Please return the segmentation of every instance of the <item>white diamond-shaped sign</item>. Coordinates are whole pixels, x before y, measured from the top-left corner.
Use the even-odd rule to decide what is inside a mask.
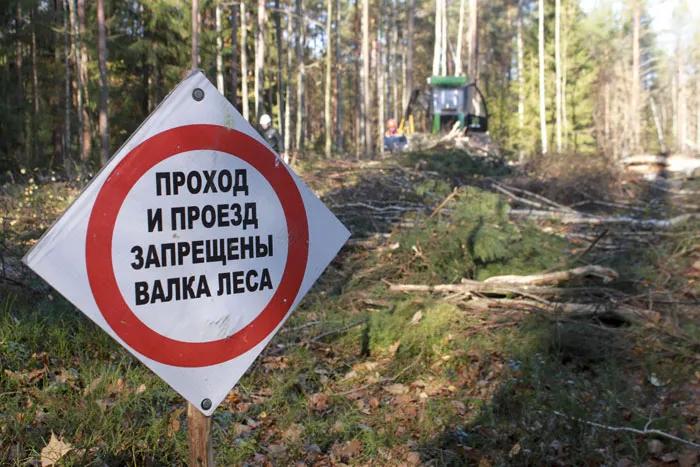
[[[349,237],[349,232],[234,108],[198,70],[184,79],[116,154],[24,258],[26,264],[203,413],[210,415],[271,339]]]

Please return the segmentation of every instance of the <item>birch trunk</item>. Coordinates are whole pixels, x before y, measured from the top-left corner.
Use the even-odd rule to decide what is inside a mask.
[[[241,32],[241,93],[243,116],[247,121],[250,121],[249,96],[248,87],[248,70],[247,47],[247,35],[248,21],[245,5],[245,0],[241,0],[240,4]]]
[[[362,0],[362,68],[363,72],[362,81],[362,90],[363,100],[362,119],[364,123],[365,153],[368,157],[372,154],[373,150],[371,117],[370,116],[371,99],[370,78],[370,48],[369,25],[369,0]]]
[[[441,48],[441,58],[440,65],[441,69],[440,74],[444,76],[448,75],[447,63],[448,53],[448,30],[447,7],[447,0],[442,0],[442,6],[441,10],[442,14],[442,32],[441,37],[442,41]]]
[[[677,48],[677,79],[678,83],[677,114],[677,147],[680,152],[684,151],[685,147],[686,125],[685,126],[686,95],[685,88],[684,65],[683,55],[684,53],[679,37]]]
[[[222,33],[222,8],[219,0],[217,0],[215,7],[215,18],[216,40],[216,76],[217,88],[223,95],[225,91],[224,86],[223,67],[222,50],[223,46]]]
[[[471,83],[478,84],[478,0],[470,0],[470,6],[469,13],[470,17],[469,34],[469,75]]]
[[[277,93],[278,107],[277,105],[279,127],[281,131],[284,131],[285,125],[284,114],[285,116],[285,102],[283,92],[283,68],[282,35],[282,27],[281,20],[282,14],[280,0],[276,0],[275,5],[276,8],[275,17],[276,39],[277,43]],[[287,150],[287,146],[284,147],[285,151]]]
[[[359,159],[365,146],[364,141],[364,132],[362,128],[362,107],[363,103],[362,94],[362,80],[360,46],[361,29],[360,22],[360,15],[359,0],[355,0],[354,4],[355,12],[354,23],[355,39],[355,116],[354,135],[355,147],[355,158]]]
[[[460,0],[459,23],[458,27],[457,46],[455,56],[455,76],[461,76],[463,72],[462,69],[462,49],[463,37],[464,19],[466,3],[466,0]]]
[[[265,52],[264,34],[265,18],[265,0],[258,0],[257,11],[257,26],[255,46],[255,78],[254,82],[255,112],[256,118],[259,120],[264,113],[264,77],[263,72]]]
[[[381,156],[384,156],[383,133],[383,129],[385,117],[385,94],[384,90],[385,84],[385,80],[383,63],[382,34],[385,24],[384,20],[378,22],[376,45],[376,65],[377,87],[378,109],[378,117],[377,140],[378,151]],[[386,1],[384,1],[381,9],[384,11],[386,7]]]
[[[696,147],[696,151],[700,151],[700,76],[696,76],[695,87],[695,100],[696,130],[695,141]]]
[[[337,0],[336,9],[336,83],[337,93],[336,102],[337,106],[336,127],[336,150],[339,155],[343,155],[343,104],[342,81],[342,71],[340,51],[341,39],[341,13],[340,15],[341,0]]]
[[[561,105],[562,101],[561,78],[561,64],[560,39],[561,19],[561,0],[556,0],[555,3],[555,86],[556,90],[555,103],[555,128],[556,136],[557,152],[561,154],[562,148],[562,129],[561,120],[562,110]]]
[[[413,91],[414,81],[414,31],[415,0],[408,0],[407,36],[406,67],[406,84],[404,90],[404,107],[407,107],[409,102],[412,91]]]
[[[641,0],[634,0],[633,11],[633,40],[632,44],[633,48],[631,97],[630,101],[633,139],[632,137],[632,151],[638,151],[640,144],[640,107],[639,103],[640,99],[640,34],[641,12]]]
[[[198,52],[199,16],[198,0],[191,0],[191,5],[192,13],[191,11],[192,29],[192,50],[191,54],[192,62],[192,70],[197,69],[199,61]]]
[[[391,92],[393,111],[392,113],[394,118],[399,119],[398,88],[398,72],[396,60],[397,54],[397,50],[398,34],[396,18],[396,7],[395,0],[389,0],[391,4],[391,42],[389,51],[388,62],[391,70],[390,79]]]
[[[541,137],[542,153],[547,154],[546,116],[545,107],[545,93],[544,58],[545,60],[544,51],[544,0],[539,0],[538,4],[539,20],[538,39],[539,49],[539,93],[540,115],[540,125]]]
[[[435,39],[433,57],[432,75],[435,76],[439,75],[441,59],[442,34],[443,30],[442,25],[442,21],[443,17],[442,12],[442,8],[443,0],[436,0],[435,21]]]
[[[232,46],[231,69],[231,101],[234,107],[240,110],[238,103],[237,92],[238,94],[238,70],[240,66],[238,62],[238,23],[239,7],[234,2],[231,6],[231,18],[232,32],[231,36]]]
[[[331,68],[332,66],[332,40],[331,36],[332,32],[332,8],[333,0],[327,0],[326,36],[326,65],[325,76],[324,99],[325,140],[324,152],[327,159],[331,158],[332,142],[332,121],[331,98],[332,74]]]
[[[305,98],[304,100],[306,75],[305,64],[305,28],[303,12],[303,0],[296,0],[297,26],[297,55],[298,67],[297,90],[296,136],[295,140],[297,153],[303,151],[304,137],[304,123],[303,119],[305,104]]]
[[[561,90],[561,109],[562,123],[563,145],[564,152],[568,149],[569,135],[568,126],[567,103],[567,88],[568,66],[568,34],[569,22],[568,24],[569,14],[568,5],[566,5],[564,9],[564,15],[562,20],[564,33],[562,40],[562,61],[561,65],[562,69]]]
[[[100,157],[101,165],[104,166],[109,158],[109,141],[108,118],[108,88],[107,65],[107,52],[104,5],[104,0],[97,0],[98,43],[98,63],[100,82],[99,115],[99,131],[101,148],[100,149]]]
[[[284,146],[285,150],[283,157],[285,163],[289,164],[289,155],[291,151],[291,80],[293,60],[292,56],[293,52],[291,47],[287,43],[287,64],[286,69],[285,92],[286,96],[285,101],[284,126]],[[287,18],[287,42],[291,41],[293,34],[292,19],[290,14]]]
[[[524,135],[524,103],[525,99],[524,78],[524,55],[523,32],[523,23],[522,0],[518,0],[517,25],[517,51],[518,83],[518,131],[519,140],[518,144],[519,150],[519,158],[520,162],[524,161],[523,139]]]

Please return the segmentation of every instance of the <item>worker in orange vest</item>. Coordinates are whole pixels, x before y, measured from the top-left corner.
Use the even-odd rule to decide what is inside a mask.
[[[384,135],[384,150],[392,153],[403,151],[407,145],[407,139],[402,133],[398,131],[396,120],[393,118],[389,118],[386,123],[386,129]]]

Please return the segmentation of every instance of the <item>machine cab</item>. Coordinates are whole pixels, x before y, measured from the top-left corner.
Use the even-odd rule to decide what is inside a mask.
[[[477,132],[484,132],[488,131],[487,118],[487,111],[484,99],[477,87],[473,84],[468,84],[467,76],[443,77],[433,77],[428,80],[431,87],[431,114],[433,115],[432,130],[434,134],[445,130],[450,131],[458,121],[460,129]]]

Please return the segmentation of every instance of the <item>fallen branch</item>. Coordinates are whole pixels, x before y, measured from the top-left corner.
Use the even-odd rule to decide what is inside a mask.
[[[657,429],[648,429],[647,426],[642,430],[629,427],[611,426],[606,425],[571,416],[557,411],[552,411],[554,414],[564,418],[611,431],[622,431],[629,432],[645,436],[650,435],[654,435],[663,437],[685,444],[692,446],[696,448],[700,448],[700,444],[684,439]]]
[[[475,293],[502,295],[513,295],[528,296],[535,295],[544,297],[565,296],[579,296],[586,293],[610,293],[619,294],[614,290],[597,287],[593,288],[589,287],[565,288],[538,286],[521,286],[509,284],[499,284],[501,283],[489,284],[484,282],[467,280],[463,279],[460,284],[443,284],[437,285],[415,284],[393,284],[387,282],[390,292],[402,292],[406,293],[417,292],[458,293],[463,294],[468,297]]]
[[[447,203],[455,196],[456,196],[458,192],[458,188],[455,188],[433,211],[425,220],[421,225],[422,226],[423,226],[438,213],[442,210]]]
[[[605,284],[618,279],[618,274],[612,269],[594,265],[590,265],[563,271],[525,276],[517,275],[494,276],[482,281],[486,284],[503,284],[523,286],[558,285],[565,282],[584,277],[592,276],[601,278]]]
[[[559,210],[565,211],[573,213],[577,213],[577,211],[571,208],[558,203],[550,199],[543,196],[524,189],[512,186],[502,184],[498,182],[492,178],[488,179],[496,186],[520,193],[528,195],[533,197]]]
[[[493,188],[505,195],[520,203],[531,206],[537,208],[544,209],[548,207],[540,203],[523,198],[516,195],[504,187],[494,183]]]
[[[265,354],[266,356],[275,355],[285,351],[291,348],[305,345],[316,342],[328,336],[345,332],[353,328],[361,325],[369,321],[369,317],[361,320],[346,326],[339,329],[329,331],[318,335],[310,339],[302,341],[281,346]]]
[[[583,217],[576,215],[566,214],[556,211],[534,210],[525,210],[513,209],[509,211],[511,215],[518,216],[553,219],[564,224],[590,224],[594,225],[615,224],[627,224],[639,227],[656,228],[668,228],[688,222],[698,217],[698,214],[684,214],[668,219],[637,219],[629,217]]]

